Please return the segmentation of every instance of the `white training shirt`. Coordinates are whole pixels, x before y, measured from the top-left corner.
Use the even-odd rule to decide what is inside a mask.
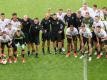
[[[107,36],[107,32],[106,34],[105,30],[101,29],[101,32],[99,33],[95,31],[97,30],[94,31],[97,37],[101,38],[102,37],[106,37]]]
[[[95,22],[94,20],[93,25],[93,27],[96,29],[97,26],[101,26],[102,29],[104,29],[104,25],[102,21]]]
[[[5,33],[5,38],[2,37],[4,36],[0,36],[0,41],[1,43],[5,43],[11,41],[11,38],[7,35]]]
[[[11,29],[7,28],[5,28],[6,33],[8,34],[11,39],[13,39],[13,37],[17,29],[18,28],[12,27]]]
[[[84,10],[83,7],[78,10],[81,11],[81,14],[84,18],[86,14],[86,12],[89,12],[90,16],[93,17],[94,17],[94,13],[92,8],[88,7],[87,6],[87,10]]]
[[[93,17],[97,16],[98,10],[91,9],[93,10]]]
[[[60,16],[58,12],[57,15],[58,19],[64,21],[64,17],[66,14],[67,13],[62,13]]]
[[[66,33],[66,35],[73,36],[79,35],[78,34],[78,30],[74,27],[73,31],[70,30],[70,28],[67,28]]]
[[[5,29],[6,26],[10,23],[10,19],[6,19],[2,20],[0,18],[0,28]]]
[[[90,35],[92,38],[92,34],[89,28],[86,28],[85,33],[81,28],[79,32],[81,36],[82,35],[84,36],[82,37],[88,38]]]
[[[19,21],[15,21],[11,20],[11,23],[13,27],[17,28],[21,26],[21,22]]]

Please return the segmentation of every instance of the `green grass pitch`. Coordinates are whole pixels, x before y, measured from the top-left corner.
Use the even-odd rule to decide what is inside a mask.
[[[65,55],[56,55],[50,54],[42,55],[40,49],[40,52],[39,59],[35,59],[33,56],[27,57],[26,55],[26,60],[27,60],[25,64],[22,64],[20,60],[19,61],[18,63],[14,64],[15,63],[5,65],[1,65],[0,63],[0,80],[83,80],[83,60],[78,59],[80,58],[74,58],[72,55],[70,58],[66,58]],[[16,12],[18,13],[18,16],[23,17],[23,15],[27,14],[28,15],[32,17],[30,18],[38,17],[41,19],[45,14],[48,8],[52,8],[52,12],[58,11],[56,10],[59,8],[63,8],[65,12],[68,7],[74,11],[76,11],[81,7],[82,3],[82,0],[0,0],[0,12],[3,12],[7,14],[5,15],[9,18],[11,17],[11,13]],[[94,55],[93,57],[94,59],[90,62],[88,64],[88,80],[107,80],[107,60],[104,58],[97,60]],[[91,7],[94,3],[96,4],[100,7],[107,6],[107,1],[105,0],[85,0],[87,1]],[[65,49],[66,47],[66,40],[65,42]],[[40,48],[41,50],[41,46],[40,44]]]

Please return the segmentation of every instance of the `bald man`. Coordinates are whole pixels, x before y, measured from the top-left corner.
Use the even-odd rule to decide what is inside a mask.
[[[27,15],[24,15],[24,16],[21,22],[22,24],[22,30],[25,35],[25,41],[28,46],[28,50],[27,48],[28,52],[28,57],[30,54],[30,31],[29,33],[30,29],[30,28],[32,21]]]

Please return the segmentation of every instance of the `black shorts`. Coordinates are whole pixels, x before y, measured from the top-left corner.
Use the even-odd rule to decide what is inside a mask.
[[[15,45],[19,43],[21,47],[24,43],[25,45],[24,39],[16,39],[12,41],[12,45],[13,49],[16,49],[18,47]]]
[[[100,37],[99,39],[99,43],[102,44],[103,42]]]
[[[25,37],[25,42],[28,43],[30,42],[30,34],[28,33],[24,33]]]
[[[47,41],[51,40],[51,33],[49,32],[45,33],[42,33],[42,41],[46,41],[47,39]]]
[[[34,35],[36,36],[31,36],[30,44],[31,43],[36,43],[34,44],[38,45],[40,44],[39,37],[39,36]]]
[[[65,38],[65,32],[63,30],[62,35],[62,40],[66,39]]]
[[[10,42],[4,42],[6,43],[1,43],[1,47],[2,49],[6,46],[8,47],[6,48],[11,48],[12,46],[7,44]]]
[[[95,32],[92,32],[92,47],[95,45],[93,44],[97,42],[97,38],[96,37]]]
[[[60,42],[64,39],[63,38],[62,34],[56,33],[52,33],[51,36],[51,41],[54,42],[55,41]]]
[[[86,43],[89,44],[89,39],[85,37],[83,37],[83,42],[85,46]],[[91,41],[90,44],[92,45],[92,40]],[[92,39],[92,38],[91,38]]]
[[[15,44],[19,43],[20,45],[24,44],[24,39],[16,39],[12,42]]]
[[[73,39],[67,38],[67,43],[72,43],[72,39],[74,41],[77,41],[77,36],[72,36],[72,38]]]
[[[107,40],[105,40],[103,41],[104,45],[107,45]]]

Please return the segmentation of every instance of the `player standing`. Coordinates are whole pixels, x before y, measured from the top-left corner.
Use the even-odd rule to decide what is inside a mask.
[[[31,40],[30,40],[32,47],[32,54],[35,54],[35,57],[38,57],[38,52],[40,41],[39,37],[40,39],[40,34],[39,36],[41,28],[39,19],[38,18],[34,18],[33,23],[31,25],[30,32]]]
[[[51,51],[50,53],[50,47],[51,33],[51,22],[50,17],[47,13],[45,17],[46,18],[43,18],[41,22],[42,30],[42,53],[45,54],[45,44],[47,40],[47,50],[50,55]]]
[[[52,40],[55,53],[56,55],[57,52],[56,48],[57,46],[56,44],[58,41],[58,45],[59,53],[62,53],[62,42],[63,38],[62,33],[64,31],[65,23],[64,25],[63,21],[59,20],[58,19],[56,14],[54,14],[52,15],[51,26],[52,27],[51,30],[52,39],[51,37]]]
[[[31,53],[30,52],[30,37],[31,39],[30,34],[30,29],[32,22],[32,20],[26,15],[25,14],[21,22],[22,26],[22,29],[21,29],[23,32],[25,36],[25,40],[27,47],[28,52],[27,50],[27,53],[29,57]]]

